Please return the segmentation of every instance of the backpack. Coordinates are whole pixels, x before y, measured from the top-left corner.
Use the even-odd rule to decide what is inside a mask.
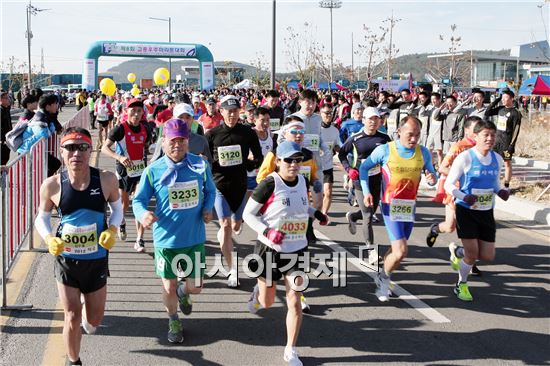
[[[30,125],[43,124],[43,122],[35,121],[33,119],[29,120],[25,119],[20,119],[17,123],[12,130],[7,133],[5,137],[6,139],[6,145],[12,151],[16,152],[23,143],[23,135],[25,131]]]

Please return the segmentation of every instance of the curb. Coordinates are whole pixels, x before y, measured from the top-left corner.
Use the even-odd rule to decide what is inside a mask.
[[[513,164],[521,166],[525,166],[537,168],[538,169],[550,171],[550,162],[542,161],[531,159],[520,157],[513,157],[512,160]]]
[[[530,220],[543,225],[550,226],[550,205],[547,205],[530,201],[523,199],[510,196],[507,202],[497,198],[495,204],[495,209],[521,218],[526,220]],[[435,187],[428,187],[425,183],[421,183],[419,192],[430,197],[434,197],[436,192]]]

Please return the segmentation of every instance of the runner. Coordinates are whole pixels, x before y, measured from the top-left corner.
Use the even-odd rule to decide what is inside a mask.
[[[467,284],[468,275],[477,260],[492,261],[495,255],[495,248],[496,226],[493,209],[495,192],[501,199],[506,201],[509,197],[509,190],[501,188],[499,176],[503,163],[502,157],[492,150],[494,146],[497,127],[492,122],[478,121],[474,129],[475,146],[457,156],[452,165],[445,184],[445,190],[455,198],[456,208],[457,233],[463,244],[463,257],[461,261],[453,250],[451,253],[451,261],[453,268],[458,267],[458,279],[454,291],[459,299],[465,301],[472,301],[473,299]],[[460,189],[455,185],[460,181]]]
[[[106,94],[101,94],[100,98],[95,102],[94,107],[94,112],[95,118],[99,125],[97,148],[101,149],[103,142],[106,138],[108,134],[109,130],[109,125],[113,118],[113,113],[112,109],[111,104],[107,102]]]
[[[270,116],[270,131],[279,130],[283,123],[284,117],[284,110],[279,104],[280,97],[280,93],[276,90],[269,90],[265,96],[266,102],[264,106],[268,111]]]
[[[418,144],[421,131],[421,123],[415,116],[407,116],[401,120],[397,131],[399,139],[377,147],[365,161],[360,166],[361,187],[364,195],[364,203],[366,207],[374,207],[374,200],[369,185],[370,181],[369,170],[378,165],[382,167],[382,183],[381,208],[386,229],[392,246],[385,255],[383,269],[376,278],[377,291],[376,295],[380,301],[389,301],[390,274],[396,269],[407,254],[407,242],[413,229],[415,212],[416,198],[422,171],[426,173],[427,184],[434,185],[436,182],[435,171],[431,162],[431,155],[428,149]]]
[[[380,196],[382,176],[380,166],[377,165],[368,171],[369,177],[369,191],[372,195],[373,199],[373,204],[371,208],[364,205],[364,196],[359,178],[358,166],[369,157],[376,147],[390,142],[390,137],[376,130],[381,124],[381,119],[377,109],[373,107],[368,107],[365,111],[363,118],[364,127],[363,130],[350,137],[341,148],[338,157],[344,169],[352,180],[360,210],[356,212],[347,212],[346,217],[350,233],[356,234],[356,222],[361,219],[363,220],[362,230],[367,249],[369,250],[369,264],[375,264],[379,258],[377,248],[373,247],[374,243],[374,233],[372,227],[372,222],[380,200]],[[352,164],[348,163],[348,154],[352,154]]]
[[[333,159],[334,153],[339,151],[341,144],[339,138],[338,130],[332,123],[332,105],[328,104],[324,104],[320,111],[321,117],[322,119],[321,138],[328,147],[328,153],[323,155],[321,158],[321,168],[323,175],[323,195],[322,212],[327,216],[332,202],[334,178]]]
[[[440,185],[444,184],[445,180],[454,161],[459,154],[475,146],[475,140],[474,129],[477,123],[481,121],[482,119],[476,116],[471,116],[466,119],[464,125],[464,133],[465,137],[460,141],[451,146],[451,147],[438,170],[441,175]],[[445,221],[440,223],[435,223],[431,225],[430,230],[426,238],[426,242],[429,247],[432,247],[435,243],[437,238],[440,233],[451,233],[455,231],[456,226],[456,222],[454,198],[448,193],[441,202],[445,205]],[[481,275],[481,272],[475,264],[472,270],[472,274]],[[455,248],[455,244],[451,243],[452,247]],[[462,254],[462,249],[457,251]]]
[[[111,130],[107,139],[101,151],[105,155],[116,160],[116,171],[119,182],[119,186],[123,207],[123,212],[127,212],[130,202],[130,196],[135,190],[141,175],[146,165],[146,160],[145,149],[150,140],[150,136],[145,127],[141,122],[144,111],[142,102],[134,98],[129,101],[127,107],[127,121],[122,122]],[[136,219],[137,238],[133,249],[140,253],[145,252],[145,246],[143,238],[144,230],[143,226]],[[119,236],[120,240],[126,240],[126,223],[124,218],[119,229]],[[115,143],[115,152],[110,148]]]
[[[328,222],[328,217],[318,210],[309,207],[307,180],[299,172],[303,157],[302,148],[294,142],[285,141],[277,146],[277,172],[272,173],[258,185],[246,206],[244,214],[248,226],[258,233],[258,240],[255,251],[262,259],[263,263],[273,263],[274,268],[266,270],[265,264],[248,303],[248,308],[251,313],[255,313],[261,308],[267,309],[274,304],[276,292],[276,281],[284,277],[286,289],[287,317],[286,315],[287,341],[283,357],[290,365],[302,365],[295,348],[302,321],[302,311],[300,301],[301,293],[299,287],[303,285],[303,278],[298,272],[302,271],[296,262],[304,261],[304,254],[307,250],[306,228],[309,217],[315,217],[325,226]],[[249,268],[254,272],[259,268]],[[297,260],[290,259],[293,255]]]
[[[508,189],[512,175],[512,158],[515,151],[515,146],[518,137],[521,124],[521,114],[514,104],[514,93],[509,90],[504,90],[501,97],[496,99],[486,110],[485,117],[497,116],[497,128],[496,141],[494,149],[501,155],[504,161],[505,174],[504,177],[504,186]],[[498,106],[499,101],[502,101],[502,105]]]
[[[80,356],[80,349],[82,334],[80,328],[81,322],[85,331],[91,335],[103,320],[107,292],[106,288],[108,272],[108,252],[114,246],[117,231],[123,215],[116,177],[113,173],[96,169],[88,165],[92,149],[92,140],[88,130],[71,126],[61,136],[61,153],[66,169],[44,181],[40,189],[40,204],[35,226],[47,245],[50,253],[55,256],[54,272],[57,283],[58,294],[64,310],[63,336],[69,365],[81,365]],[[51,212],[54,207],[58,207],[58,212],[61,219],[58,229],[54,231],[51,225]],[[106,208],[107,204],[112,212],[107,222]],[[84,298],[84,307],[81,301],[81,293]]]
[[[247,180],[247,171],[251,171],[259,167],[263,158],[259,142],[256,133],[250,128],[239,123],[239,100],[231,94],[221,99],[221,113],[224,119],[223,124],[210,130],[206,135],[213,159],[212,170],[217,189],[216,191],[215,210],[221,226],[217,236],[223,254],[227,263],[230,267],[230,273],[227,283],[229,287],[237,287],[239,284],[238,280],[237,263],[233,261],[233,242],[231,236],[232,229],[238,235],[242,230],[242,213],[246,202]],[[251,150],[253,159],[248,158]]]
[[[187,123],[178,119],[173,119],[166,122],[163,130],[162,145],[165,155],[148,166],[142,175],[133,203],[133,210],[136,218],[147,228],[153,228],[154,255],[156,274],[161,277],[163,286],[163,302],[169,317],[168,341],[172,343],[181,343],[184,339],[182,326],[177,313],[178,304],[184,314],[189,315],[192,310],[191,294],[197,294],[201,292],[204,274],[205,256],[204,244],[206,240],[205,224],[212,220],[215,195],[215,185],[207,162],[197,155],[188,152],[189,131]],[[176,265],[180,265],[186,281],[178,283]],[[152,196],[156,196],[156,207],[154,212],[147,209]]]
[[[258,107],[254,112],[255,127],[252,129],[256,132],[264,159],[267,154],[273,150],[274,146],[274,141],[270,129],[271,118],[268,109],[263,107]],[[247,187],[249,194],[256,188],[257,184],[256,180],[259,169],[255,169],[252,171],[247,172]]]

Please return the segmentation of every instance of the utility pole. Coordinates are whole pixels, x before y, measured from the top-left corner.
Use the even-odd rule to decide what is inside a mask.
[[[41,48],[41,70],[40,72],[42,76],[45,72],[44,59],[44,55],[43,48]]]
[[[27,41],[28,61],[28,88],[31,89],[32,87],[32,73],[31,50],[31,40],[33,36],[31,29],[31,16],[39,13],[40,12],[49,10],[51,9],[40,9],[35,7],[31,5],[31,0],[29,0],[29,3],[26,8],[27,27],[26,34]]]
[[[391,72],[392,54],[394,46],[393,43],[393,29],[398,22],[402,20],[394,18],[393,9],[392,12],[391,18],[387,18],[384,22],[389,22],[389,25],[387,31],[389,31],[389,43],[387,51],[387,72],[386,79],[389,81],[391,78]]]
[[[275,90],[276,84],[275,76],[276,66],[276,0],[272,0],[272,39],[271,62],[271,89]]]
[[[342,2],[338,0],[323,0],[318,3],[321,8],[328,8],[330,11],[330,75],[329,90],[331,89],[331,85],[333,81],[333,8],[339,8],[342,6]]]

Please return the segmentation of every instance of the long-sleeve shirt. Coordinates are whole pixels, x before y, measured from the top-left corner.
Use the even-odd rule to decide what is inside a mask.
[[[508,145],[513,149],[515,146],[519,133],[522,117],[517,108],[513,107],[498,106],[500,99],[498,99],[490,104],[485,113],[485,117],[488,118],[492,116],[497,116],[496,127],[497,125],[497,131],[496,140],[504,145]]]
[[[155,214],[159,220],[153,224],[154,247],[165,248],[183,248],[205,243],[206,239],[205,226],[203,219],[203,210],[211,211],[214,205],[215,195],[215,187],[209,165],[201,175],[186,166],[177,171],[176,184],[171,188],[160,184],[160,180],[163,174],[168,168],[167,162],[168,156],[164,157],[154,162],[145,169],[142,175],[132,204],[134,214],[137,220],[141,222],[148,208],[149,202],[154,195],[156,200]],[[201,162],[207,165],[209,164],[200,157],[188,152],[187,157],[194,165]],[[191,207],[183,209],[172,209],[173,205],[183,202]]]

